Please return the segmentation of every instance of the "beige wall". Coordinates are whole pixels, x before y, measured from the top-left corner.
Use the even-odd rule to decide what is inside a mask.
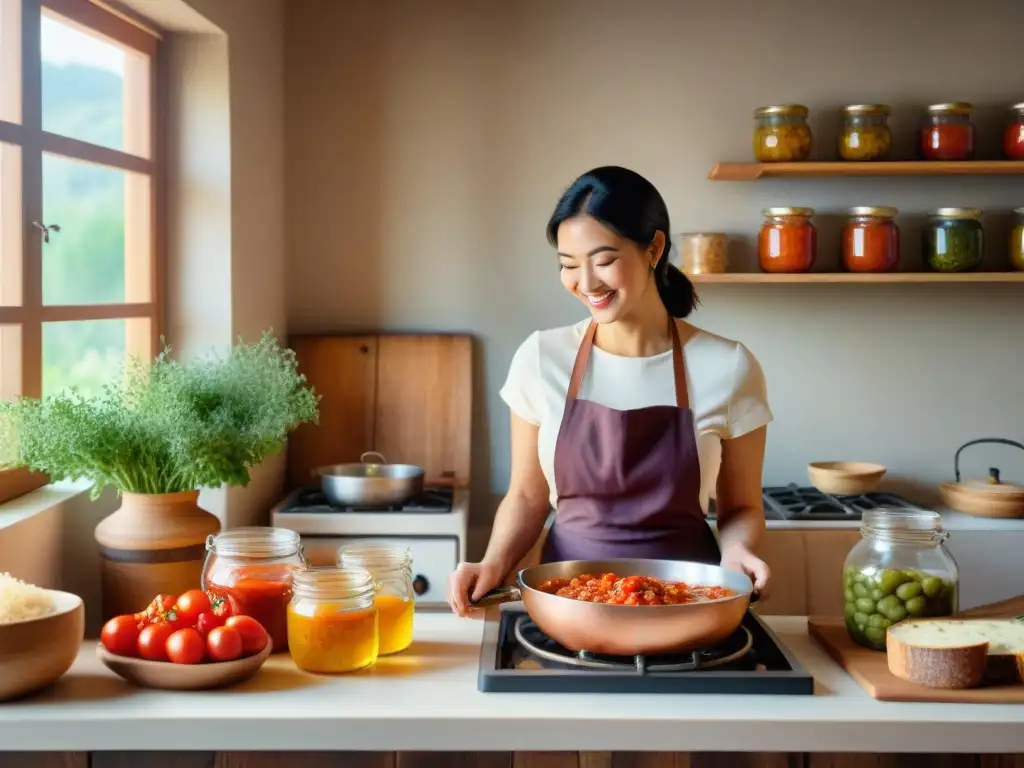
[[[574,175],[598,164],[624,164],[652,178],[668,201],[675,231],[722,230],[751,238],[766,204],[803,204],[831,213],[852,205],[891,204],[914,214],[934,206],[974,205],[1001,212],[1024,204],[1020,179],[911,179],[725,184],[705,180],[716,160],[748,160],[754,106],[785,101],[809,104],[823,156],[836,136],[830,115],[842,104],[881,101],[896,105],[897,152],[910,152],[916,115],[925,103],[958,99],[979,104],[985,134],[980,151],[993,152],[1000,107],[1023,100],[1019,16],[1014,0],[921,3],[821,2],[734,0],[719,2],[564,0],[525,0],[519,3],[292,0],[286,6],[287,319],[293,332],[365,327],[469,330],[483,342],[478,394],[485,400],[474,430],[483,487],[503,491],[508,478],[507,413],[497,394],[515,347],[533,330],[580,319],[582,309],[562,291],[542,229],[555,200]],[[769,483],[806,482],[805,462],[832,458],[876,460],[916,483],[934,483],[952,474],[953,452],[963,441],[984,435],[1024,435],[1019,383],[1024,375],[1024,302],[1018,286],[708,286],[695,323],[744,341],[763,361],[776,420],[770,431],[765,477]],[[978,453],[965,468],[982,474],[994,457],[1019,476],[1022,456]],[[836,219],[822,217],[821,258],[834,264]],[[990,221],[994,252],[1005,248],[1006,215]],[[908,215],[905,251],[916,258],[916,217]]]

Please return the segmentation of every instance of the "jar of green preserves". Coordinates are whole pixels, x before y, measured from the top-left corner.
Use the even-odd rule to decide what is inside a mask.
[[[1014,227],[1012,231],[1009,251],[1011,263],[1014,269],[1024,271],[1024,207],[1018,208],[1014,211],[1016,218]]]
[[[981,211],[973,208],[940,208],[930,213],[926,222],[922,229],[922,255],[927,266],[936,271],[952,273],[970,271],[978,268],[982,263],[984,255],[984,232],[980,221]]]
[[[883,509],[865,511],[862,519],[861,540],[851,550],[844,563],[843,582],[846,627],[852,639],[860,645],[877,650],[885,650],[887,628],[905,619],[950,616],[958,610],[959,572],[955,561],[944,545],[949,535],[942,527],[940,516],[931,510]]]

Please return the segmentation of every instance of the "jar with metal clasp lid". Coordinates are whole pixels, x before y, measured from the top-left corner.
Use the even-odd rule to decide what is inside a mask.
[[[376,662],[379,650],[379,612],[375,604],[376,587],[370,573],[364,569],[333,566],[309,568],[295,572],[293,594],[287,609],[287,627],[290,655],[297,666],[307,672],[322,673],[344,673],[364,668]]]
[[[848,633],[856,643],[877,650],[885,650],[887,628],[906,619],[950,616],[958,611],[959,572],[956,562],[944,544],[948,537],[938,513],[926,510],[881,508],[864,512],[861,528],[862,539],[851,549],[844,562],[843,585],[845,622]]]
[[[376,589],[375,601],[379,612],[379,653],[384,656],[405,650],[412,643],[415,606],[415,591],[413,582],[411,554],[409,548],[376,541],[347,543],[338,549],[337,561],[340,566],[365,569],[372,575]]]
[[[295,571],[308,566],[300,541],[299,534],[290,530],[271,527],[243,527],[222,532],[207,538],[207,554],[202,573],[202,589],[228,601],[234,614],[248,615],[260,622],[270,635],[275,653],[287,650],[287,608],[292,596],[292,576]]]

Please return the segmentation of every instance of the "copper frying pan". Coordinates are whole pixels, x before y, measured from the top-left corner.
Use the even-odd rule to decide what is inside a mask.
[[[521,600],[529,616],[543,632],[569,650],[613,655],[668,654],[710,648],[729,637],[739,626],[751,602],[757,599],[750,579],[746,574],[699,562],[646,559],[611,559],[586,561],[563,561],[524,568],[517,573],[516,585],[493,590],[471,606],[480,607]],[[585,573],[598,574],[610,572],[623,576],[637,575],[698,585],[728,587],[736,592],[736,596],[708,602],[660,606],[629,606],[584,602],[540,591],[535,587],[552,578],[571,578]]]

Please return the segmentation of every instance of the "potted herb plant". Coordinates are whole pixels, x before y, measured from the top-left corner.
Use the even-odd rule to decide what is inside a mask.
[[[104,616],[139,611],[158,593],[179,593],[198,587],[207,536],[220,530],[218,518],[198,506],[199,489],[227,485],[244,486],[249,482],[249,470],[283,447],[288,434],[301,424],[318,420],[318,398],[299,371],[293,350],[281,348],[272,333],[266,333],[257,343],[236,345],[227,356],[179,362],[166,349],[150,363],[130,360],[121,380],[104,388],[103,394],[88,399],[72,389],[43,399],[25,398],[0,404],[0,468],[24,466],[57,479],[90,480],[93,500],[108,486],[116,488],[122,500],[119,508],[95,528],[103,565]]]

